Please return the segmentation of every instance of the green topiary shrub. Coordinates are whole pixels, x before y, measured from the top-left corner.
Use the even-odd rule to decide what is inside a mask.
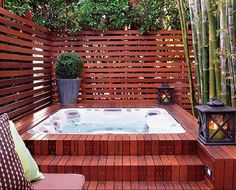
[[[62,54],[57,58],[56,65],[56,75],[58,79],[75,79],[78,77],[80,77],[81,72],[83,68],[83,62],[80,56],[74,52],[68,52]]]

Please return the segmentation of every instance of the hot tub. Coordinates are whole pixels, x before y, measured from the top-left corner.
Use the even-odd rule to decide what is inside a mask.
[[[58,111],[49,117],[41,123],[30,130],[31,133],[38,133],[61,134],[171,134],[184,133],[185,131],[181,124],[176,121],[165,109],[159,108],[72,108],[62,109]]]

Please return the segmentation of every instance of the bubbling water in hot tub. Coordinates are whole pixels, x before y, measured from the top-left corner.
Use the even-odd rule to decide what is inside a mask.
[[[76,109],[62,109],[60,110],[32,129],[30,132],[35,133],[65,134],[110,134],[108,133],[117,134],[131,134],[162,133],[184,133],[185,131],[181,125],[165,110],[161,108],[103,108],[105,109],[97,108],[80,108]]]

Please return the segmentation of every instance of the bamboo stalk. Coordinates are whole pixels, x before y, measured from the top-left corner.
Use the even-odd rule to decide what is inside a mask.
[[[209,62],[208,58],[209,52],[209,47],[208,34],[207,19],[208,21],[207,14],[206,4],[205,0],[201,0],[201,6],[202,20],[201,25],[202,23],[202,35],[203,53],[202,59],[203,71],[203,104],[206,104],[209,98]]]
[[[204,98],[203,89],[203,67],[202,63],[203,57],[203,52],[202,35],[202,26],[201,22],[202,18],[201,15],[201,7],[200,0],[194,0],[194,18],[196,27],[198,48],[199,67],[200,72],[200,76],[201,94],[201,101],[200,103],[202,104]]]
[[[227,18],[226,3],[225,1],[221,1],[220,6],[220,47],[221,53],[220,51],[221,63],[221,92],[221,98],[224,102],[226,105],[227,101],[227,89],[226,85],[227,81],[227,71],[226,66],[227,62],[226,47],[227,28]]]
[[[192,0],[189,1],[190,15],[191,21],[192,33],[192,37],[194,53],[195,64],[196,68],[197,78],[197,86],[199,99],[199,103],[201,103],[201,80],[200,76],[201,77],[199,61],[198,52],[197,40],[197,36],[196,25],[194,17],[194,6],[195,8],[194,1]]]
[[[227,32],[226,43],[226,51],[227,59],[226,72],[227,70],[226,75],[226,101],[227,105],[230,105],[231,103],[231,98],[232,88],[231,83],[232,85],[231,81],[233,77],[232,76],[232,62],[230,56],[230,42],[229,35]]]
[[[233,13],[233,19],[234,25],[236,28],[236,1],[234,0],[230,0],[232,1]],[[235,38],[236,36],[236,31],[235,33]]]
[[[190,59],[189,53],[188,42],[188,32],[185,19],[185,15],[183,1],[181,0],[177,0],[178,10],[179,10],[180,20],[182,31],[183,40],[184,44],[184,48],[186,60],[188,68],[189,81],[190,93],[190,98],[192,110],[192,114],[195,115],[195,111],[194,107],[195,103],[195,96],[193,83],[192,74]]]
[[[209,75],[210,81],[209,79],[210,91],[210,98],[215,97],[219,98],[221,92],[221,88],[220,71],[219,65],[217,57],[217,38],[216,34],[217,30],[216,23],[216,18],[213,13],[213,9],[212,7],[214,2],[213,2],[210,0],[206,0],[206,5],[208,18],[209,30]]]
[[[228,21],[229,41],[229,50],[230,54],[229,59],[230,60],[229,65],[230,84],[231,90],[231,102],[233,107],[236,107],[236,103],[235,90],[236,88],[235,84],[236,78],[236,57],[235,52],[236,54],[235,39],[235,31],[233,11],[233,3],[231,0],[227,0]]]

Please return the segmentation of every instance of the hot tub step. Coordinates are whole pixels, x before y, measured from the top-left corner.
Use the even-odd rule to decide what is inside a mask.
[[[83,187],[83,190],[114,190],[112,189],[119,190],[177,190],[204,190],[208,190],[212,189],[212,188],[207,181],[199,181],[179,182],[174,182],[168,181],[166,182],[154,181],[107,181],[86,181]]]
[[[104,156],[111,155],[125,155],[129,156],[146,155],[179,155],[196,154],[197,144],[196,139],[187,133],[182,134],[162,135],[116,135],[112,134],[108,135],[42,135],[26,136],[28,135],[23,136],[27,146],[32,154],[37,155],[75,155],[73,156],[82,155],[93,156],[104,155]]]
[[[204,167],[201,161],[197,156],[189,155],[184,156],[166,155],[159,156],[35,156],[35,159],[39,166],[42,172],[49,173],[80,173],[85,175],[86,180],[105,181],[199,181],[204,179]]]

